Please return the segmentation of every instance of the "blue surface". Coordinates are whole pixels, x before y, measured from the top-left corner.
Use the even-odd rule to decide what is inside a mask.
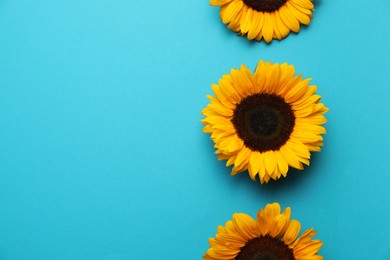
[[[208,1],[156,1],[145,4],[141,1],[77,0],[57,0],[20,1],[0,0],[0,260],[36,259],[87,259],[110,260],[135,259],[200,259],[208,247],[208,238],[215,235],[217,226],[230,219],[233,212],[245,212],[254,216],[259,208],[274,200],[292,208],[293,217],[301,221],[304,229],[314,226],[325,245],[320,252],[327,259],[390,259],[389,157],[390,59],[389,1],[316,1],[316,10],[310,26],[280,42],[270,44],[251,42],[234,34],[219,21],[219,8],[209,6]],[[244,63],[253,70],[259,58],[275,62],[290,62],[305,77],[312,78],[329,109],[324,151],[313,155],[312,165],[303,172],[291,171],[287,179],[264,186],[251,181],[246,173],[233,177],[229,176],[230,170],[217,160],[209,136],[201,132],[200,111],[208,102],[205,96],[211,93],[211,85],[232,68]]]

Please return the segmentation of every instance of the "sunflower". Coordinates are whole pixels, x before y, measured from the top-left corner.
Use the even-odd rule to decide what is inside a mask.
[[[277,64],[265,63],[261,59],[253,75],[247,67],[243,65],[238,69],[232,69],[230,75],[226,73],[218,83],[211,86],[216,97],[208,95],[210,102],[201,112],[206,117],[200,121],[205,125],[203,131],[211,134],[211,139],[214,141],[219,160],[227,160],[226,166],[233,165],[232,175],[248,170],[250,177],[255,181],[258,175],[261,183],[268,182],[271,178],[275,180],[282,176],[286,177],[289,167],[303,170],[303,164],[309,165],[310,161],[311,151],[319,152],[324,140],[321,135],[327,132],[322,125],[327,121],[323,115],[328,110],[323,104],[319,103],[321,96],[315,94],[317,86],[309,86],[310,79],[302,79],[302,75],[296,76],[294,67],[285,63],[281,65]]]
[[[210,247],[203,257],[206,260],[320,260],[324,258],[317,254],[324,243],[318,240],[312,240],[316,233],[312,228],[306,231],[298,238],[301,226],[299,221],[290,219],[291,212],[290,208],[286,208],[283,213],[280,213],[280,205],[277,203],[267,205],[265,209],[259,209],[256,220],[247,214],[237,213],[233,215],[233,220],[227,221],[225,227],[219,225],[216,238],[209,238]]]
[[[290,31],[299,32],[300,28],[300,24],[309,25],[312,17],[312,11],[314,7],[312,0],[210,0],[211,6],[220,6],[220,16],[224,24],[228,24],[228,28],[240,33],[242,36],[246,35],[249,40],[255,39],[259,41],[263,38],[267,43],[271,42],[273,38],[280,40],[286,37]]]

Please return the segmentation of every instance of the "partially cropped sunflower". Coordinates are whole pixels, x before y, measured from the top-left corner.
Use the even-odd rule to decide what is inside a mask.
[[[316,233],[312,228],[306,231],[298,238],[301,226],[299,221],[290,219],[291,212],[290,208],[286,208],[283,213],[280,213],[280,205],[276,203],[266,205],[265,210],[259,209],[256,220],[250,216],[242,213],[237,213],[233,215],[233,220],[228,221],[225,226],[219,226],[216,238],[209,238],[210,247],[207,252],[202,258],[206,260],[321,260],[324,258],[318,255],[318,252],[324,243],[319,240],[312,240]]]
[[[300,29],[300,24],[308,25],[310,23],[314,6],[311,0],[210,0],[211,6],[220,6],[220,16],[224,24],[228,24],[228,28],[247,36],[250,40],[255,39],[259,41],[263,38],[268,44],[273,38],[280,40],[286,37],[292,31],[297,33]]]
[[[201,111],[205,117],[201,122],[205,124],[203,131],[211,134],[211,138],[215,144],[219,160],[227,160],[226,166],[233,165],[231,175],[248,170],[250,177],[255,181],[258,175],[261,183],[268,182],[271,178],[275,180],[287,175],[289,167],[303,170],[303,164],[309,165],[310,151],[319,151],[323,143],[323,139],[321,135],[327,133],[323,125],[326,121],[324,114],[328,109],[320,102],[321,96],[315,94],[317,86],[309,86],[310,79],[302,79],[302,75],[296,76],[294,67],[285,63],[281,65],[260,61],[253,75],[247,67],[243,65],[238,69],[232,69],[230,74],[226,74],[220,79],[218,84],[213,84],[212,88],[215,96],[207,96],[211,103]]]

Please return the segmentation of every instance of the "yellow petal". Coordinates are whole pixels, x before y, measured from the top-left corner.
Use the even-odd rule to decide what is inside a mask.
[[[302,24],[303,24],[307,25],[310,24],[310,18],[308,14],[303,13],[292,4],[288,2],[287,1],[286,5],[289,9],[290,13],[292,13],[297,20]]]
[[[246,65],[241,65],[240,68],[239,72],[238,80],[240,83],[240,85],[244,86],[247,90],[248,88],[248,94],[253,94],[254,92],[254,86],[253,77],[251,72],[248,67],[244,66]]]
[[[220,90],[228,100],[234,104],[236,104],[240,102],[241,101],[241,97],[240,96],[236,91],[233,85],[233,84],[231,76],[232,75],[227,74],[223,75],[222,79],[219,80]]]
[[[288,245],[293,243],[296,239],[300,231],[301,225],[299,221],[295,220],[291,220],[284,235],[284,243]]]
[[[259,152],[255,151],[253,152],[251,152],[250,161],[248,167],[249,174],[252,180],[256,181],[256,176],[260,169],[262,161],[261,162],[262,157]]]
[[[299,32],[300,28],[300,25],[297,19],[290,14],[289,10],[286,6],[282,6],[279,10],[279,12],[282,22],[291,30],[295,32]]]
[[[252,88],[253,90],[252,84],[253,86],[252,80],[247,78],[246,75],[239,70],[235,69],[232,69],[231,72],[233,85],[237,93],[243,98],[244,98],[252,94],[251,91]]]
[[[260,234],[259,233],[256,221],[253,218],[246,214],[241,213],[237,213],[233,215],[233,223],[235,226],[237,230],[241,235],[242,236],[248,240],[252,239],[258,236]]]
[[[218,147],[215,147],[225,152],[231,153],[239,151],[242,149],[244,144],[243,144],[242,140],[236,137],[231,137],[233,138],[228,138],[217,145],[216,146]]]
[[[264,17],[263,14],[255,11],[253,11],[252,16],[252,20],[250,24],[248,25],[249,27],[247,38],[250,40],[254,39],[258,35],[261,30],[263,26],[264,21]]]
[[[274,29],[273,26],[273,14],[266,12],[263,13],[264,19],[264,23],[262,27],[262,33],[265,41],[268,43],[272,41]]]
[[[293,6],[301,12],[307,15],[311,18],[312,16],[312,8],[305,8],[300,5],[297,3],[293,1],[289,1],[290,4],[295,5]]]
[[[212,84],[212,89],[216,96],[218,102],[224,106],[229,108],[234,109],[235,108],[235,104],[230,100],[228,96],[225,95],[223,91],[222,91],[220,86],[216,84]],[[214,102],[212,101],[211,101],[209,97],[208,97],[211,102]]]
[[[298,158],[295,154],[288,146],[285,145],[280,148],[280,151],[283,157],[288,163],[291,166],[297,169],[303,169],[303,167]]]
[[[305,158],[310,159],[310,153],[308,149],[305,145],[298,141],[294,140],[289,140],[286,144],[291,150],[295,152],[295,154],[301,157]]]
[[[238,167],[243,164],[247,164],[249,161],[249,157],[251,153],[251,151],[247,148],[244,146],[240,151],[237,156],[235,163],[235,167]]]
[[[290,30],[282,21],[280,15],[279,11],[275,11],[274,14],[275,25],[280,33],[280,35],[281,39],[286,37],[289,34]]]
[[[241,16],[240,29],[240,30],[243,36],[244,35],[249,31],[251,23],[253,22],[253,12],[254,12],[252,8],[248,8],[245,6],[243,6],[243,12]]]
[[[294,248],[294,256],[299,259],[299,257],[304,256],[308,256],[316,254],[320,249],[323,245],[324,243],[318,240],[314,240],[309,242],[297,244]]]
[[[221,6],[220,15],[220,16],[222,20],[225,24],[230,22],[238,15],[241,10],[243,5],[243,1],[241,0],[233,0],[232,2],[226,5]]]
[[[291,1],[300,6],[306,9],[311,10],[315,7],[314,6],[312,2],[310,1],[312,0],[291,0]]]
[[[278,168],[282,175],[285,177],[287,176],[288,168],[288,164],[286,160],[283,157],[280,151],[275,151],[275,157],[277,162]]]
[[[234,0],[210,0],[210,5],[215,6],[219,6],[224,5],[233,1]]]
[[[288,226],[289,222],[289,217],[285,216],[290,214],[280,214],[275,217],[275,218],[270,229],[270,235],[273,237],[279,238],[280,237],[284,234]],[[287,211],[290,211],[290,208],[287,208]]]
[[[276,166],[276,160],[275,156],[274,151],[269,151],[265,152],[265,160],[264,162],[266,167],[266,171],[268,175],[272,177]]]
[[[271,223],[275,220],[273,219],[280,214],[280,206],[277,202],[271,204],[267,204],[264,211],[265,211],[265,214],[267,217],[268,222]]]
[[[287,102],[291,104],[303,96],[306,92],[309,85],[309,83],[311,79],[306,79],[304,80],[303,80],[291,88],[290,91],[288,91],[284,97]]]
[[[254,73],[254,82],[255,92],[258,93],[262,93],[264,89],[265,81],[267,73],[266,70],[266,63],[264,63],[261,59],[258,63]]]
[[[233,110],[225,107],[221,105],[216,103],[212,103],[207,106],[209,109],[219,114],[224,116],[231,117],[233,114]]]
[[[261,235],[264,236],[268,233],[269,229],[269,224],[267,218],[265,214],[265,211],[261,209],[261,210],[258,211],[256,220],[257,220],[258,225],[258,229],[259,229]]]
[[[268,67],[268,69],[267,73],[265,77],[264,90],[266,93],[273,94],[278,92],[277,89],[278,89],[280,84],[279,83],[281,71],[280,66],[278,63],[276,63],[271,66]]]

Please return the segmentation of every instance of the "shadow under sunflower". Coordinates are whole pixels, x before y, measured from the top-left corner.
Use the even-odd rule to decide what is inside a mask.
[[[324,115],[328,110],[323,104],[319,103],[321,96],[315,94],[317,86],[309,86],[310,79],[302,79],[302,75],[296,76],[294,67],[285,63],[281,65],[260,61],[253,75],[246,66],[242,65],[239,69],[232,69],[231,74],[226,74],[220,79],[218,84],[213,84],[212,89],[216,96],[207,96],[211,103],[201,112],[206,117],[200,121],[205,124],[203,131],[211,134],[211,138],[215,144],[219,160],[227,160],[226,166],[233,166],[231,174],[233,175],[248,170],[250,177],[255,181],[258,175],[261,183],[266,183],[271,179],[277,180],[282,176],[286,177],[289,167],[303,170],[303,164],[310,165],[311,150],[318,152],[323,144],[323,139],[321,135],[327,133],[322,124],[326,123]]]

